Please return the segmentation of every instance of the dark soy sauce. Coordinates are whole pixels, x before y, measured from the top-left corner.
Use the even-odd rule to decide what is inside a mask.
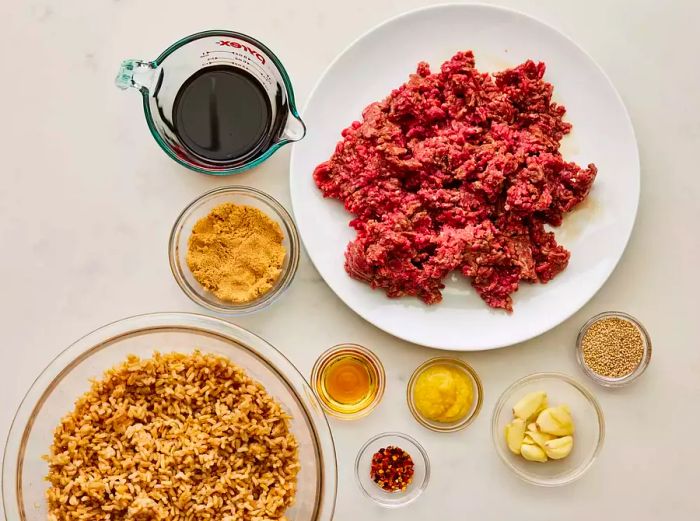
[[[236,67],[224,66],[204,68],[189,78],[180,89],[176,97],[173,109],[175,130],[181,141],[190,152],[209,162],[220,163],[253,156],[264,147],[268,146],[272,112],[269,98],[263,88],[252,75]]]

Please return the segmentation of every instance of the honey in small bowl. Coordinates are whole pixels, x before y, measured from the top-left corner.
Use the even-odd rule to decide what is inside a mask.
[[[333,416],[343,419],[354,419],[367,415],[379,402],[383,396],[385,381],[385,375],[383,367],[378,358],[370,351],[360,346],[352,344],[343,344],[334,347],[325,352],[317,361],[312,372],[312,383],[315,391],[327,413]]]

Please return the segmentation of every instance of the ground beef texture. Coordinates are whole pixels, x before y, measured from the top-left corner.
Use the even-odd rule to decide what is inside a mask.
[[[422,61],[407,82],[384,99],[366,106],[360,119],[346,128],[330,159],[317,166],[312,176],[325,197],[339,200],[354,217],[349,224],[357,233],[345,252],[345,270],[354,278],[384,290],[389,297],[416,296],[429,305],[441,301],[444,277],[456,270],[470,279],[475,290],[490,307],[512,311],[512,296],[521,282],[546,283],[567,267],[570,254],[545,226],[560,226],[563,216],[587,197],[597,173],[595,164],[583,168],[564,159],[559,151],[561,139],[572,129],[563,119],[565,108],[552,101],[553,86],[543,79],[546,65],[528,60],[517,67],[492,74],[478,72],[472,52],[459,52],[435,73]]]

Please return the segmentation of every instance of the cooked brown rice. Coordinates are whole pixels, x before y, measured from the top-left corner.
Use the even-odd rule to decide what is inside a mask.
[[[192,354],[154,354],[153,358],[142,360],[132,355],[122,364],[106,371],[103,378],[92,382],[91,390],[78,399],[74,410],[64,418],[55,430],[51,453],[47,458],[50,468],[47,478],[51,485],[47,493],[50,521],[97,520],[192,520],[248,521],[285,520],[284,512],[294,501],[299,466],[296,441],[289,429],[289,418],[274,399],[242,370],[225,358],[196,351]]]

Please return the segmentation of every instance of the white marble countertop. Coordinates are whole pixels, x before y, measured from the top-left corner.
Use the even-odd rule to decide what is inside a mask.
[[[405,521],[429,519],[530,520],[655,519],[699,519],[700,445],[696,437],[700,427],[700,347],[697,340],[700,189],[697,155],[700,145],[700,69],[697,60],[699,2],[506,1],[501,2],[554,25],[574,39],[607,71],[626,103],[637,131],[642,165],[641,207],[632,239],[619,267],[596,297],[574,317],[538,339],[503,350],[462,355],[480,372],[485,386],[485,407],[474,425],[453,436],[429,433],[414,422],[404,404],[405,382],[415,366],[437,352],[398,341],[362,321],[332,294],[304,255],[295,283],[281,302],[256,315],[235,320],[281,349],[307,376],[319,352],[343,340],[370,346],[382,357],[388,372],[388,391],[378,411],[355,423],[332,422],[339,462],[339,491],[336,517],[339,521],[389,519]],[[384,19],[429,2],[414,0],[331,2],[316,0],[253,2],[210,0],[188,3],[136,0],[92,1],[24,0],[0,6],[3,120],[0,136],[5,160],[0,175],[0,271],[3,275],[0,315],[3,337],[0,347],[0,434],[5,437],[14,411],[31,382],[52,357],[84,333],[115,319],[152,311],[202,311],[181,292],[169,272],[166,244],[172,222],[186,203],[207,189],[236,182],[260,187],[289,207],[287,148],[256,170],[230,179],[217,179],[188,172],[163,155],[147,131],[137,93],[117,91],[112,80],[123,57],[151,59],[181,36],[208,28],[232,28],[258,37],[278,53],[291,74],[301,106],[329,61],[358,35]],[[598,461],[581,481],[559,489],[536,488],[519,481],[497,458],[490,440],[490,413],[497,397],[514,379],[538,370],[564,371],[585,382],[574,361],[572,346],[579,326],[593,313],[618,308],[643,319],[654,340],[654,356],[648,372],[635,385],[614,392],[592,387],[607,414],[606,444]],[[430,454],[434,472],[426,493],[409,508],[386,512],[362,497],[354,482],[352,465],[358,448],[368,437],[382,430],[400,430],[419,438]]]

